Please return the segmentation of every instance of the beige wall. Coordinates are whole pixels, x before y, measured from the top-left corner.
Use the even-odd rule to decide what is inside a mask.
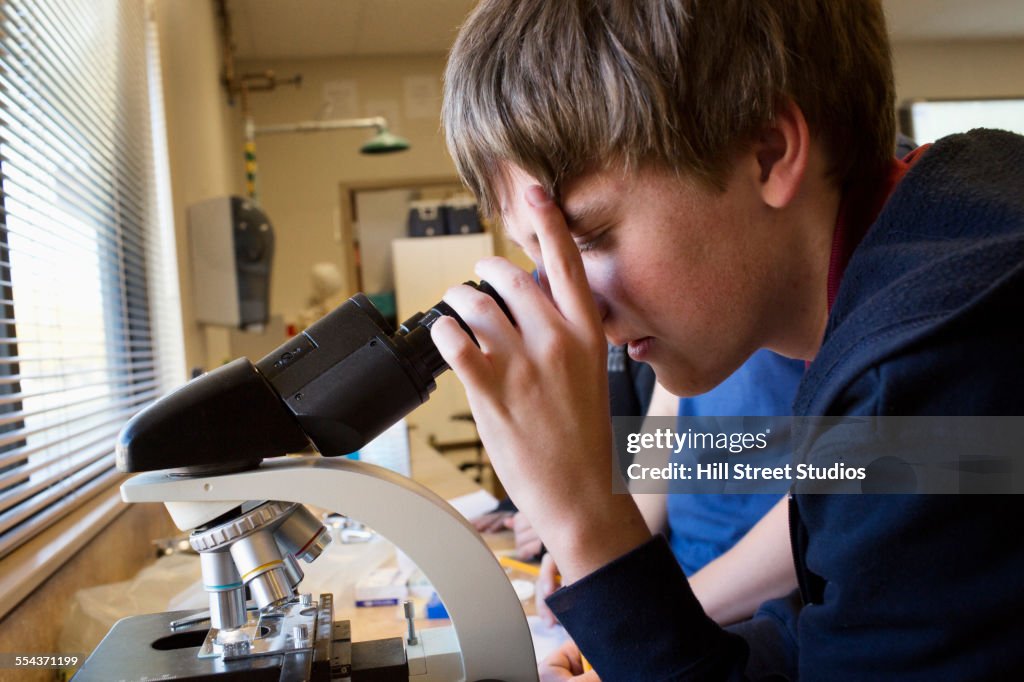
[[[1024,96],[1024,69],[1019,68],[1024,62],[1024,41],[973,42],[931,42],[897,44],[893,46],[894,67],[898,102],[913,98]]]
[[[299,72],[303,78],[302,87],[282,86],[273,92],[252,94],[250,107],[257,126],[317,119],[324,106],[324,84],[340,81],[354,84],[356,97],[341,103],[326,115],[332,118],[365,116],[387,111],[392,131],[410,140],[411,149],[400,153],[372,156],[359,154],[358,149],[373,133],[366,129],[257,137],[258,188],[261,204],[273,222],[277,238],[272,279],[271,312],[288,318],[296,316],[306,305],[311,292],[309,275],[312,264],[323,261],[335,262],[344,274],[349,267],[347,247],[339,241],[340,199],[339,186],[344,183],[454,176],[455,170],[445,150],[439,127],[440,100],[428,102],[429,109],[411,117],[404,103],[405,77],[433,79],[439,94],[444,58],[439,56],[360,58],[239,63],[239,71],[261,72],[270,68],[283,78]]]
[[[199,0],[157,0],[154,10],[158,26],[163,72],[169,157],[184,331],[186,363],[188,367],[202,366],[209,369],[208,350],[210,339],[194,320],[187,237],[186,208],[190,204],[210,197],[242,193],[244,186],[241,125],[238,111],[228,106],[225,92],[220,83],[221,53],[218,24],[213,3]]]

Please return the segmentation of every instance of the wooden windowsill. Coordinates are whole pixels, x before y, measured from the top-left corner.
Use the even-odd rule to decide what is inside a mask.
[[[120,500],[119,483],[95,496],[7,556],[0,560],[0,621],[31,594],[129,506]]]

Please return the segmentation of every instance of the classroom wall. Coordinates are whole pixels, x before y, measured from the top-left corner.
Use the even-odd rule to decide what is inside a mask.
[[[393,132],[411,141],[410,151],[375,156],[359,154],[359,147],[373,135],[372,128],[257,137],[258,190],[261,204],[273,222],[277,238],[271,288],[271,313],[292,319],[309,304],[311,266],[319,261],[334,262],[344,274],[349,271],[348,249],[340,240],[340,184],[456,175],[439,131],[440,82],[444,56],[426,56],[239,62],[240,72],[274,71],[281,78],[302,74],[302,87],[282,86],[272,92],[252,94],[251,111],[257,126],[329,118],[345,118],[385,115]],[[424,96],[407,101],[404,89],[411,83]],[[332,95],[333,107],[325,110],[325,87]]]
[[[222,56],[220,33],[214,3],[202,1],[156,0],[154,10],[159,35],[174,219],[184,332],[186,366],[210,369],[220,363],[208,356],[220,356],[220,350],[209,347],[223,344],[224,330],[209,332],[195,322],[187,232],[186,212],[188,205],[211,197],[243,193],[244,185],[241,121],[236,107],[229,107],[225,91],[221,84]]]
[[[899,43],[893,45],[893,58],[898,103],[907,99],[924,97],[935,98],[1024,96],[1024,69],[1019,68],[1024,62],[1024,40],[1010,41],[958,41]]]
[[[358,148],[372,135],[372,130],[351,130],[257,137],[258,188],[261,203],[273,222],[277,239],[271,291],[271,313],[290,319],[307,306],[311,290],[309,273],[314,262],[333,261],[344,274],[350,266],[348,246],[340,241],[340,188],[343,184],[447,177],[456,178],[455,167],[447,152],[440,126],[441,80],[446,58],[445,54],[418,56],[362,57],[238,62],[240,72],[274,71],[281,79],[300,72],[303,78],[301,87],[283,86],[273,92],[253,94],[250,107],[257,126],[325,118],[344,118],[383,115],[388,119],[393,132],[409,140],[412,148],[405,152],[376,156],[361,155]],[[507,251],[499,242],[498,252]]]

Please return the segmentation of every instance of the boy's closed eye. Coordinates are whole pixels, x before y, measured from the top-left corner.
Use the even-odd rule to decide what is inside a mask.
[[[581,235],[574,235],[574,240],[581,254],[582,253],[591,252],[603,247],[607,247],[609,242],[608,236],[610,231],[608,228],[598,228]]]

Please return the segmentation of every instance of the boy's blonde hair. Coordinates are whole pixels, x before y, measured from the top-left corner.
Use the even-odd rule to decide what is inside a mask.
[[[448,144],[461,176],[490,216],[499,205],[495,192],[504,163],[513,162],[534,177],[556,198],[564,181],[613,163],[654,164],[695,176],[712,187],[723,188],[735,154],[768,126],[780,101],[795,101],[828,154],[831,178],[843,186],[881,173],[892,156],[895,131],[891,62],[883,12],[877,0],[483,0],[467,19],[452,49],[445,76],[443,119]]]

